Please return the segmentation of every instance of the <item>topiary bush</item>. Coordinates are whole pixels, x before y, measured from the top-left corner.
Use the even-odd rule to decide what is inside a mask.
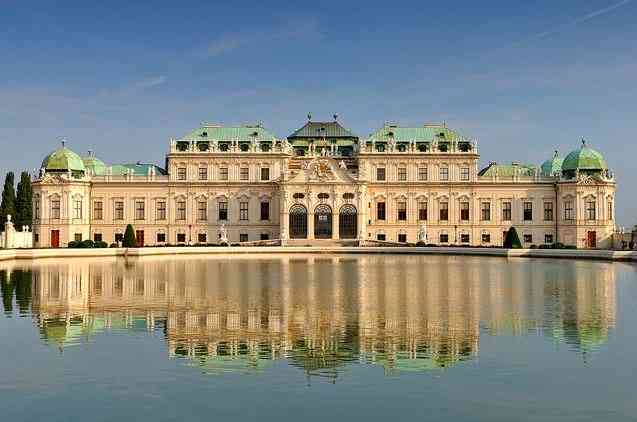
[[[136,246],[136,241],[135,234],[132,224],[127,224],[122,244],[122,246],[127,248],[131,248]]]
[[[107,248],[108,246],[108,244],[106,242],[102,241],[98,241],[94,243],[94,247],[97,248]]]
[[[76,248],[78,247],[78,243],[79,243],[81,242],[74,241],[70,241],[68,244],[68,248]]]
[[[515,228],[516,227],[511,227],[507,232],[504,242],[504,243],[503,247],[509,249],[521,249],[522,247],[519,237]]]
[[[92,240],[88,239],[82,241],[80,246],[78,247],[85,248],[94,248],[95,246],[94,242]]]

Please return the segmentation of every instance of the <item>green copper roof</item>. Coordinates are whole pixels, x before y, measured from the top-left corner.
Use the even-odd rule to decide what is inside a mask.
[[[304,138],[347,138],[358,139],[358,136],[357,136],[347,129],[340,125],[338,121],[322,122],[315,122],[309,121],[302,127],[291,134],[287,139]]]
[[[240,140],[251,141],[255,139],[259,141],[268,141],[272,142],[276,141],[276,137],[261,126],[257,125],[248,126],[228,127],[213,125],[208,125],[204,124],[187,134],[183,139],[194,140],[204,140],[229,141]]]
[[[584,170],[605,170],[609,168],[602,154],[586,146],[585,141],[582,141],[582,145],[580,149],[570,152],[564,160],[562,167],[563,171]]]
[[[550,159],[541,164],[541,172],[542,176],[551,177],[561,174],[562,170],[562,166],[564,159],[560,157],[556,150],[554,156]]]
[[[516,167],[518,170],[518,174],[521,176],[534,176],[536,171],[537,167],[533,165],[523,164],[518,164],[502,165],[495,163],[491,163],[489,166],[483,169],[479,172],[479,176],[494,176],[496,172],[499,177],[513,177]]]
[[[84,163],[79,155],[64,146],[63,147],[53,152],[46,157],[40,167],[50,171],[85,171],[86,169]]]
[[[432,141],[437,138],[440,140],[452,140],[461,139],[461,136],[456,132],[448,128],[444,125],[427,125],[420,127],[402,127],[390,124],[387,124],[369,136],[369,141],[389,141],[391,138],[398,142],[404,141],[405,142],[413,140],[418,141]]]
[[[147,176],[150,168],[155,168],[155,175],[165,175],[167,174],[165,170],[153,164],[136,163],[134,164],[115,164],[111,167],[112,171],[111,175],[123,175],[127,174],[131,170],[133,171],[133,175],[138,176]]]
[[[84,164],[87,170],[89,170],[92,174],[97,176],[104,175],[106,171],[106,167],[105,163],[97,158],[93,155],[89,154],[88,156],[82,158]]]

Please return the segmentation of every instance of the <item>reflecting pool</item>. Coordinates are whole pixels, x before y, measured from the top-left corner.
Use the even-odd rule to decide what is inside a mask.
[[[631,264],[582,261],[456,257],[369,255],[336,256],[274,255],[255,257],[92,259],[0,263],[3,314],[0,318],[0,403],[4,420],[190,420],[228,418],[235,420],[406,420],[501,421],[524,420],[637,420],[637,404],[633,398],[637,365],[637,267]]]

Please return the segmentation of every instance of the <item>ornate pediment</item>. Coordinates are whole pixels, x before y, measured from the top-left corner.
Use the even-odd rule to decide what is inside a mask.
[[[303,161],[300,168],[296,173],[291,175],[288,180],[289,183],[342,183],[351,184],[356,180],[348,174],[345,163],[329,157],[317,157],[317,158]]]
[[[66,175],[60,174],[45,173],[44,176],[39,179],[39,183],[44,184],[61,184],[69,182],[69,178]]]

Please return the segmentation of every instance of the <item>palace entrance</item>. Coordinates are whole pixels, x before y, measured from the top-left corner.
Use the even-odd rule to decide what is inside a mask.
[[[317,239],[332,239],[332,209],[328,205],[324,204],[320,204],[315,208],[314,223],[314,237]]]
[[[51,230],[51,247],[56,248],[58,248],[60,245],[60,234],[59,230]]]
[[[341,207],[339,214],[339,231],[340,239],[355,239],[357,235],[357,211],[356,207],[350,204],[346,204]]]
[[[597,246],[597,239],[596,232],[594,231],[588,231],[587,234],[587,247],[590,248],[596,248]]]
[[[290,239],[303,239],[307,238],[307,210],[304,206],[299,204],[295,204],[290,208],[289,215],[289,221]]]

